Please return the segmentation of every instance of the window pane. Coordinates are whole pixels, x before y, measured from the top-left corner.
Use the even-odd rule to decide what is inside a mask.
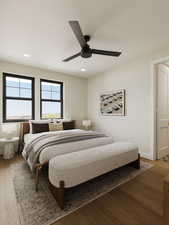
[[[55,83],[47,82],[43,82],[41,83],[42,87],[42,90],[47,91],[51,91],[60,92],[60,86],[62,85]]]
[[[32,81],[27,79],[23,79],[12,77],[8,77],[7,75],[6,80],[6,96],[9,97],[14,97],[31,98],[32,96],[31,91],[32,87],[31,84],[32,86]]]
[[[6,95],[9,97],[19,97],[19,88],[7,87],[6,88]]]
[[[6,77],[6,86],[17,87],[19,87],[19,79],[17,78],[10,77]]]
[[[32,80],[31,82],[31,80],[23,79],[19,79],[20,81],[20,87],[22,88],[26,88],[31,89]]]
[[[42,90],[47,91],[51,91],[52,89],[51,84],[47,82],[43,82],[41,83],[42,87]]]
[[[31,89],[20,89],[20,97],[25,98],[31,98],[32,96]]]
[[[43,101],[42,104],[42,118],[61,118],[61,103],[59,102],[51,102]]]
[[[47,91],[42,91],[42,99],[52,99],[51,96],[51,92]]]
[[[32,101],[20,100],[7,100],[6,103],[6,112],[7,118],[5,119],[10,120],[20,120],[31,119],[32,117]]]
[[[52,92],[52,99],[55,100],[60,100],[61,96],[60,97],[60,92]]]
[[[60,92],[60,86],[62,85],[58,84],[54,84],[50,85],[52,86],[52,91],[59,92]]]

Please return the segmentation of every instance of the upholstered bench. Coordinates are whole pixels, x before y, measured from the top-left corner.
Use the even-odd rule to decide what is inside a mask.
[[[89,180],[111,171],[112,170],[123,166],[129,164],[134,167],[138,169],[140,168],[140,160],[138,151],[138,147],[134,144],[121,142],[117,142],[115,143],[109,144],[80,151],[57,156],[49,161],[49,181],[51,190],[55,197],[59,205],[63,210],[64,206],[64,193],[66,188],[70,188],[76,186]]]

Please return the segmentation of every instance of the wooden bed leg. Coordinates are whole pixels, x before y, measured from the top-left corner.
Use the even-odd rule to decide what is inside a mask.
[[[129,166],[130,166],[136,169],[140,169],[140,154],[138,154],[138,159],[130,163],[129,162]]]
[[[65,185],[64,181],[60,181],[59,186],[59,188],[57,188],[50,183],[50,180],[49,182],[49,187],[52,193],[58,204],[61,209],[64,209],[64,201],[65,189]]]
[[[40,173],[42,169],[42,167],[39,163],[39,165],[37,165],[36,170],[36,177],[35,188],[36,192],[38,192],[39,178]]]
[[[65,190],[64,185],[65,187],[64,181],[60,181],[59,186],[59,188],[57,190],[57,200],[59,205],[61,209],[64,209],[64,200]]]

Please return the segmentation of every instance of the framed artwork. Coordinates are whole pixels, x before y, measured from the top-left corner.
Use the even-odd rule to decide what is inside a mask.
[[[121,90],[114,91],[107,93],[102,93],[100,96],[100,111],[101,115],[106,116],[108,115],[113,116],[125,116],[125,90],[123,89]]]

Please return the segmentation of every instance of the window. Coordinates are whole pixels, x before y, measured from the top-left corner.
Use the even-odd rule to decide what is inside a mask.
[[[23,76],[4,73],[3,76],[3,122],[15,122],[26,121],[30,119],[34,119],[34,78],[27,77]]]
[[[63,118],[63,84],[64,83],[60,82],[45,80],[41,80],[41,119],[54,118]]]

